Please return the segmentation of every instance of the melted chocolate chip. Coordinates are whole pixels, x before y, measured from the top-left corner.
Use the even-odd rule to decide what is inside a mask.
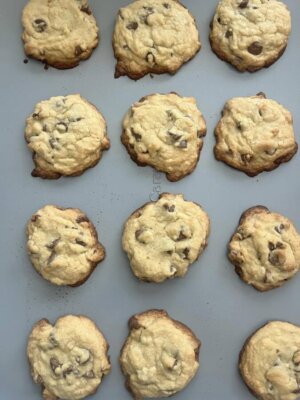
[[[275,243],[269,242],[268,245],[269,250],[273,251],[276,247],[274,244]]]
[[[61,367],[61,365],[57,359],[58,358],[52,357],[50,359],[50,367],[54,374],[55,374],[56,369],[60,367]]]
[[[65,379],[66,377],[66,376],[70,374],[74,371],[74,367],[72,365],[70,366],[65,370],[64,369],[63,376]]]
[[[164,8],[168,9],[172,7],[169,6],[171,5],[167,3],[163,3]]]
[[[58,130],[60,133],[64,133],[68,132],[68,125],[64,122],[60,122],[56,124],[57,131]]]
[[[80,56],[83,52],[83,50],[80,45],[77,45],[75,48],[75,56]]]
[[[95,375],[93,370],[91,370],[87,372],[83,375],[82,375],[84,378],[91,379],[95,378]]]
[[[171,205],[167,203],[165,203],[163,204],[164,210],[165,208],[168,212],[172,212],[171,213],[175,211],[175,205]]]
[[[53,250],[57,244],[60,240],[60,238],[58,238],[56,239],[49,244],[46,245],[47,248],[51,250]]]
[[[248,154],[243,154],[242,153],[241,158],[244,163],[247,163],[251,161],[252,159],[252,155]]]
[[[175,142],[181,138],[182,136],[183,135],[176,134],[168,131],[167,134],[168,132],[168,134],[174,142]]]
[[[179,147],[182,148],[187,148],[187,141],[185,140],[183,140],[179,142]]]
[[[36,222],[40,217],[40,215],[36,214],[32,216],[31,219],[32,222]]]
[[[137,142],[140,142],[142,138],[142,135],[138,134],[140,133],[135,132],[133,128],[131,128],[131,132],[132,136],[136,139]]]
[[[33,28],[34,28],[36,32],[40,33],[44,32],[47,28],[47,24],[45,20],[38,18],[40,19],[35,19],[33,23]]]
[[[263,46],[258,42],[254,42],[247,48],[249,49],[247,49],[249,53],[253,55],[257,55],[261,54],[262,50],[263,50]]]
[[[275,266],[279,266],[283,264],[284,260],[284,256],[280,256],[280,254],[279,253],[271,252],[269,255],[268,259],[271,264]]]
[[[148,7],[144,6],[143,8],[146,12],[146,14],[142,17],[142,21],[147,25],[148,25],[148,17],[153,14],[154,14],[154,12],[153,7]]]
[[[148,52],[145,58],[145,59],[148,63],[153,64],[155,63],[155,56],[152,54],[154,53]]]
[[[189,254],[190,250],[189,248],[185,248],[182,253],[182,258],[184,259],[188,259]]]
[[[232,29],[228,29],[225,34],[225,37],[228,38],[232,37],[233,36],[233,32]]]
[[[131,22],[125,27],[129,30],[136,30],[138,27],[138,23],[136,22]]]
[[[77,239],[75,240],[76,244],[77,244],[81,246],[86,247],[87,245],[88,244],[83,241],[79,239]]]
[[[242,1],[239,5],[238,7],[242,9],[246,8],[248,6],[249,0],[242,0]]]
[[[285,229],[285,225],[283,224],[279,224],[281,225],[277,226],[274,228],[276,232],[280,234],[282,231],[283,230]]]
[[[187,237],[184,233],[182,229],[181,228],[179,235],[176,240],[177,241],[181,241],[186,239]]]
[[[77,223],[88,222],[88,218],[87,217],[83,215],[84,216],[81,216],[77,217],[76,222]]]
[[[34,118],[38,118],[39,117],[39,113],[33,113],[32,116]]]
[[[80,10],[85,13],[89,15],[93,14],[92,13],[90,8],[86,5],[84,6],[82,6]]]

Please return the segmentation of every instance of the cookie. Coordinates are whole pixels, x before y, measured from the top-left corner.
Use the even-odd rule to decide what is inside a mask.
[[[281,163],[289,161],[296,153],[298,148],[295,138],[293,127],[293,119],[291,113],[285,108],[274,100],[267,99],[263,93],[260,93],[255,96],[249,97],[239,97],[228,100],[222,112],[222,116],[215,130],[216,141],[216,145],[214,149],[216,159],[224,162],[230,166],[244,172],[249,176],[255,176],[264,171],[270,171],[278,167]]]
[[[63,208],[51,205],[47,205],[35,213],[31,218],[27,226],[27,247],[30,259],[37,272],[44,278],[54,284],[59,285],[79,286],[87,280],[99,262],[103,260],[105,256],[105,249],[98,241],[98,237],[95,227],[85,214],[78,209],[72,208]]]
[[[268,67],[278,60],[284,52],[287,45],[291,29],[291,16],[287,6],[283,2],[276,0],[221,0],[218,5],[211,24],[210,41],[212,49],[220,59],[228,62],[242,72],[245,71],[253,72],[265,67]]]
[[[137,80],[149,73],[159,74],[166,73],[174,74],[185,63],[192,59],[200,49],[201,45],[198,32],[194,18],[188,10],[177,0],[135,0],[126,7],[120,9],[117,18],[113,38],[113,45],[115,57],[117,61],[115,72],[115,78],[125,75],[132,79]]]
[[[29,337],[27,349],[27,354],[31,368],[31,372],[34,382],[42,385],[43,391],[43,398],[47,400],[57,400],[61,399],[70,400],[78,400],[83,398],[96,392],[104,376],[110,372],[111,367],[108,352],[109,346],[105,338],[94,322],[85,316],[80,316],[68,315],[59,318],[53,326],[47,319],[42,319],[36,323]]]
[[[123,121],[123,132],[121,138],[122,142],[126,148],[132,160],[136,162],[139,166],[144,166],[149,165],[159,171],[166,173],[167,178],[171,181],[178,181],[195,170],[203,144],[203,138],[206,134],[206,124],[204,119],[196,104],[196,100],[191,97],[182,97],[175,93],[168,94],[155,94],[144,97],[138,102],[134,103]]]
[[[239,225],[229,244],[228,255],[230,261],[234,264],[236,272],[240,276],[242,280],[251,285],[256,289],[260,291],[266,291],[280,286],[293,277],[298,271],[300,267],[300,236],[291,221],[287,218],[277,213],[269,211],[266,207],[260,206],[256,206],[245,211],[240,218]]]
[[[23,11],[22,18],[22,23],[24,28],[23,37],[25,52],[27,56],[32,57],[58,69],[66,69],[76,67],[80,61],[89,58],[98,44],[98,29],[96,21],[89,7],[87,0],[29,0]]]
[[[239,367],[241,375],[245,383],[253,394],[260,400],[294,400],[299,399],[300,395],[300,327],[287,322],[277,321],[273,321],[268,323],[256,331],[252,335],[246,342],[240,354]]]
[[[180,391],[185,388],[195,375],[199,367],[199,351],[201,343],[192,331],[185,325],[169,317],[166,311],[162,310],[150,310],[148,311],[134,315],[129,321],[129,326],[130,332],[121,351],[120,360],[121,368],[126,380],[125,384],[127,388],[132,394],[135,399],[152,398],[161,398],[168,397]]]
[[[143,281],[152,282],[162,282],[169,278],[182,277],[187,273],[189,266],[197,260],[207,245],[210,228],[210,221],[208,215],[200,206],[193,202],[185,201],[183,195],[177,195],[166,193],[162,193],[156,202],[149,202],[137,210],[130,216],[125,225],[122,240],[123,248],[129,258],[132,271],[137,278]]]
[[[31,176],[49,179],[57,179],[63,176],[75,176],[80,175],[86,170],[96,165],[100,159],[103,151],[109,149],[110,142],[107,136],[106,122],[101,114],[96,107],[83,98],[79,94],[73,95],[53,97],[48,100],[42,101],[35,106],[34,113],[27,118],[25,133],[25,138],[29,148],[32,152],[35,166]]]

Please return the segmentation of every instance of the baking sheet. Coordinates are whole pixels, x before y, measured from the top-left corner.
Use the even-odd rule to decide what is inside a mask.
[[[199,373],[187,388],[175,397],[179,400],[246,400],[252,398],[240,378],[236,366],[239,351],[248,334],[270,319],[281,319],[300,324],[299,301],[300,274],[281,288],[265,293],[259,293],[239,280],[226,256],[226,245],[236,226],[241,213],[250,206],[262,204],[291,218],[300,231],[299,188],[300,155],[274,171],[251,178],[215,160],[213,154],[213,131],[225,101],[230,97],[252,95],[261,91],[285,105],[294,114],[296,135],[299,141],[299,112],[300,100],[299,67],[300,8],[297,0],[286,0],[293,16],[293,30],[287,50],[283,57],[269,69],[250,74],[241,74],[219,59],[211,52],[208,40],[209,24],[218,0],[183,1],[196,17],[203,46],[201,52],[173,77],[166,75],[144,78],[136,83],[125,77],[117,80],[113,79],[114,63],[111,42],[114,20],[119,8],[127,4],[125,0],[89,1],[101,29],[101,43],[90,59],[73,70],[59,71],[51,68],[45,72],[42,64],[31,60],[25,65],[21,39],[20,13],[27,0],[0,0],[0,37],[1,59],[0,63],[1,167],[1,272],[0,287],[1,315],[0,400],[40,400],[40,388],[32,382],[25,354],[28,333],[38,319],[45,317],[54,322],[57,317],[65,313],[85,314],[95,320],[106,336],[111,346],[112,372],[104,381],[94,398],[109,400],[131,399],[124,386],[118,363],[119,352],[127,333],[127,320],[132,314],[151,308],[165,308],[170,315],[191,327],[202,341]],[[208,247],[184,279],[176,279],[160,285],[141,283],[133,277],[126,256],[121,249],[122,225],[131,212],[149,200],[153,190],[183,193],[187,199],[200,203],[211,217],[212,229]],[[140,168],[131,161],[120,141],[122,118],[132,103],[145,95],[156,92],[164,93],[174,91],[187,96],[195,96],[207,122],[208,130],[199,164],[194,173],[177,183],[169,183],[163,175],[155,175],[150,167]],[[108,131],[112,146],[98,165],[80,177],[50,181],[30,177],[33,165],[23,137],[25,119],[38,101],[54,96],[78,92],[99,107],[108,122]],[[43,280],[31,266],[26,253],[25,225],[31,214],[44,205],[50,203],[68,207],[78,207],[85,211],[95,224],[108,254],[85,285],[78,288],[58,288]]]

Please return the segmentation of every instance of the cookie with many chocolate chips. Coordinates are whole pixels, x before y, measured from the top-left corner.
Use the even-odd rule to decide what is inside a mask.
[[[86,170],[96,165],[99,161],[102,155],[103,151],[108,150],[110,146],[110,142],[107,136],[107,132],[106,123],[102,115],[97,108],[79,95],[79,94],[72,95],[53,97],[48,100],[42,101],[36,105],[33,113],[26,120],[25,138],[28,144],[28,148],[32,151],[35,167],[32,172],[32,176],[48,179],[57,179],[63,176],[77,176],[82,174]]]
[[[221,0],[218,5],[211,24],[210,41],[212,49],[219,58],[230,63],[240,71],[246,71],[253,72],[264,67],[268,67],[280,58],[286,48],[291,28],[291,17],[287,6],[282,2],[278,0]]]
[[[234,264],[237,273],[246,283],[250,284],[256,289],[260,291],[266,291],[280,286],[293,277],[298,271],[300,267],[300,236],[291,221],[287,218],[277,213],[269,211],[266,207],[260,206],[256,206],[245,211],[240,218],[239,225],[229,244],[228,253],[229,260]]]
[[[199,367],[199,351],[201,343],[190,328],[178,321],[174,320],[163,310],[150,310],[148,311],[134,315],[129,321],[129,326],[130,332],[121,351],[120,360],[122,371],[126,379],[126,387],[132,394],[135,399],[168,397],[180,391],[186,387],[195,375]]]
[[[126,222],[122,239],[123,248],[129,258],[132,271],[138,279],[149,282],[162,282],[168,279],[176,277],[182,277],[187,273],[189,266],[197,260],[207,245],[210,228],[210,221],[208,216],[202,208],[195,203],[184,200],[183,195],[177,195],[166,193],[162,193],[157,201],[148,203],[134,212]]]
[[[176,0],[135,0],[126,7],[120,9],[117,18],[113,38],[113,45],[115,57],[117,61],[115,72],[115,78],[125,75],[135,80],[142,78],[145,74],[152,73],[158,74],[167,73],[174,74],[181,66],[195,56],[200,49],[201,45],[198,32],[194,18],[187,9]]]
[[[26,55],[34,58],[56,68],[63,69],[72,68],[78,65],[80,61],[90,57],[94,49],[98,44],[98,29],[96,21],[89,7],[87,0],[29,0],[23,11],[22,20],[24,30],[23,35],[24,47]]]
[[[228,100],[222,112],[222,116],[215,130],[216,144],[214,149],[215,157],[219,160],[224,162],[232,167],[242,171],[251,176],[255,176],[264,171],[270,171],[276,168],[282,163],[289,161],[296,154],[298,147],[295,138],[293,127],[293,119],[291,113],[281,105],[275,101],[267,98],[262,92],[255,96],[249,97],[239,97]]]
[[[144,166],[148,165],[159,171],[166,173],[167,178],[171,181],[178,181],[194,171],[198,162],[203,144],[203,138],[206,134],[206,124],[201,112],[197,107],[196,100],[191,97],[182,97],[175,93],[167,94],[155,94],[144,97],[137,102],[133,104],[123,121],[123,132],[121,138],[122,142],[126,148],[132,160],[136,162],[139,166]]]
[[[260,400],[295,400],[300,398],[300,327],[287,322],[277,321],[272,321],[263,326],[251,335],[245,343],[240,355],[239,366],[241,376],[251,392]]]
[[[105,256],[105,248],[99,243],[97,233],[95,227],[85,214],[78,209],[72,208],[63,208],[51,205],[47,205],[35,213],[31,218],[27,226],[27,233],[28,239],[27,246],[30,259],[37,272],[44,278],[54,284],[61,285],[78,286],[85,282],[89,277],[99,262],[103,260]]]
[[[33,328],[29,337],[27,349],[27,354],[30,364],[32,377],[35,382],[43,386],[43,398],[46,400],[57,400],[61,399],[70,400],[79,400],[96,392],[102,381],[103,377],[109,373],[111,369],[108,353],[109,346],[105,338],[94,322],[87,317],[81,316],[68,315],[59,318],[53,326],[49,321],[45,319],[38,321]]]

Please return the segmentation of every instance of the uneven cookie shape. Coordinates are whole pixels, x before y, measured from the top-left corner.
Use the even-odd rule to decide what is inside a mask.
[[[281,286],[298,272],[300,265],[300,236],[291,221],[285,217],[277,213],[271,212],[265,207],[261,206],[256,206],[245,211],[240,218],[239,225],[229,244],[228,255],[229,259],[234,264],[236,272],[246,283],[250,284],[256,289],[260,291],[266,291]]]
[[[291,28],[291,18],[290,13],[287,7],[283,2],[276,0],[221,0],[218,5],[213,19],[211,24],[210,41],[212,49],[219,58],[230,63],[240,71],[246,71],[253,72],[262,68],[268,67],[280,58],[286,48]]]
[[[132,79],[137,80],[149,73],[161,74],[166,73],[174,74],[181,66],[195,56],[200,49],[201,45],[194,17],[190,13],[178,0],[135,0],[125,8],[121,8],[117,17],[113,38],[113,45],[115,57],[117,61],[115,72],[115,78],[125,75]]]
[[[151,202],[138,209],[130,216],[125,225],[122,240],[123,249],[127,253],[130,263],[132,271],[138,279],[149,282],[162,282],[169,278],[182,277],[186,274],[190,265],[196,261],[207,245],[210,228],[210,221],[208,216],[200,206],[192,202],[185,201],[182,195],[175,195],[167,193],[162,193],[157,202]]]
[[[144,166],[149,165],[159,171],[166,173],[167,178],[171,181],[178,181],[195,170],[203,144],[203,138],[206,134],[206,123],[200,111],[197,107],[195,98],[189,97],[182,97],[175,93],[168,94],[155,94],[144,97],[138,102],[134,103],[123,121],[123,132],[121,138],[122,142],[126,148],[132,160],[136,162],[139,166]]]
[[[47,319],[42,319],[36,323],[29,337],[27,349],[27,353],[30,364],[32,376],[35,382],[42,385],[43,391],[43,398],[49,400],[63,399],[68,400],[78,400],[95,393],[104,376],[110,372],[111,367],[108,355],[108,350],[109,346],[105,338],[93,321],[86,317],[82,316],[67,315],[59,318],[53,326],[50,323]]]
[[[216,145],[214,149],[215,156],[218,160],[223,161],[232,167],[240,170],[251,176],[255,176],[264,171],[270,171],[278,167],[281,163],[289,161],[296,153],[298,148],[295,138],[293,127],[293,119],[291,113],[285,108],[274,100],[267,99],[263,93],[260,93],[252,97],[239,97],[228,100],[222,112],[222,116],[215,130],[216,141]]]
[[[96,21],[89,7],[87,0],[29,0],[23,11],[22,17],[22,21],[24,29],[23,35],[24,47],[26,55],[32,57],[58,69],[66,69],[76,67],[80,61],[89,58],[98,44],[98,29]]]
[[[32,172],[32,176],[36,176],[47,179],[56,179],[62,176],[75,176],[80,175],[86,170],[96,165],[100,159],[103,151],[109,149],[110,142],[107,136],[106,122],[101,114],[96,107],[83,98],[79,94],[73,95],[53,97],[48,100],[42,101],[35,106],[34,113],[27,118],[25,133],[25,138],[28,144],[29,149],[33,152],[33,160],[35,164],[35,168]]]
[[[89,277],[99,262],[103,260],[105,256],[105,249],[98,241],[98,237],[95,227],[85,214],[78,209],[72,208],[63,208],[51,205],[47,205],[35,213],[31,218],[27,226],[27,234],[28,238],[27,247],[30,259],[37,272],[53,284],[60,285],[78,286],[84,283]]]
[[[148,311],[134,315],[129,321],[129,326],[130,332],[121,351],[120,360],[122,371],[126,379],[125,385],[132,394],[135,399],[168,397],[182,390],[192,379],[195,375],[199,367],[199,351],[201,343],[192,331],[182,323],[172,319],[168,315],[166,311],[160,310],[150,310]]]
[[[290,323],[278,321],[274,321],[268,323],[255,332],[246,342],[240,354],[239,366],[240,372],[245,383],[253,394],[259,399],[264,400],[297,400],[300,396],[300,328]]]

